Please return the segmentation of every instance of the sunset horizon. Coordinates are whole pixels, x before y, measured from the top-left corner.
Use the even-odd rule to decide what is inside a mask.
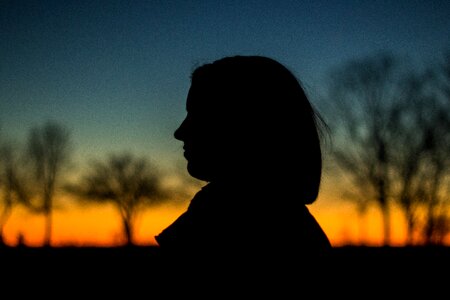
[[[387,246],[398,247],[407,246],[405,231],[405,223],[399,209],[393,209],[391,242],[389,245],[384,245],[383,241],[381,221],[381,215],[376,207],[371,207],[365,215],[359,216],[353,204],[343,200],[319,197],[316,203],[308,206],[328,235],[333,247],[352,246],[361,246],[374,247]],[[54,209],[53,215],[52,246],[57,247],[75,246],[80,247],[114,247],[126,245],[125,238],[118,210],[113,204],[79,204],[76,199],[65,200],[64,208]],[[139,213],[135,228],[133,243],[137,246],[158,246],[154,237],[186,210],[190,199],[177,200],[151,207],[146,207]],[[6,245],[14,247],[20,245],[24,245],[32,247],[42,247],[44,235],[44,215],[28,211],[23,207],[16,207],[4,230],[4,240]],[[446,238],[443,246],[450,246],[450,239]],[[271,243],[270,236],[266,243]],[[414,246],[424,246],[419,243]]]
[[[393,247],[439,245],[450,248],[450,153],[449,77],[450,59],[450,1],[273,1],[62,1],[45,0],[41,1],[3,1],[0,6],[0,226],[3,246],[54,247],[115,247],[127,244],[131,235],[135,246],[155,246],[155,236],[185,212],[192,198],[205,183],[188,175],[184,143],[173,136],[187,116],[187,99],[194,69],[225,57],[258,56],[277,61],[294,75],[311,105],[324,121],[320,131],[323,137],[321,186],[317,200],[306,206],[322,228],[334,247]],[[263,179],[265,158],[282,161],[285,173],[274,171],[266,176],[279,184],[288,177],[293,196],[304,186],[296,181],[303,168],[286,163],[312,142],[274,128],[281,138],[263,134],[286,119],[293,120],[288,127],[305,119],[287,108],[274,96],[270,105],[285,108],[283,116],[263,115],[256,109],[245,115],[250,119],[261,117],[252,129],[243,130],[254,143],[252,154],[245,150],[245,157],[262,160],[253,175]],[[237,124],[232,108],[243,108],[230,99],[229,117],[224,127]],[[276,147],[283,137],[300,145],[286,143],[286,154]],[[274,156],[259,154],[270,147],[280,151]],[[218,136],[218,143],[233,141],[229,136]],[[134,220],[132,235],[127,231],[130,220]],[[109,179],[119,190],[107,189]],[[277,243],[268,234],[266,243]]]

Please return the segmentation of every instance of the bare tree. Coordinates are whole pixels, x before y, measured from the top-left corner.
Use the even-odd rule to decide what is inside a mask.
[[[398,98],[398,85],[396,84],[400,67],[399,61],[389,53],[383,53],[373,56],[351,61],[332,71],[326,97],[328,119],[327,121],[333,137],[333,149],[331,153],[333,160],[342,172],[343,176],[349,180],[345,194],[349,199],[357,203],[362,213],[369,203],[376,203],[382,212],[383,218],[383,240],[385,245],[390,244],[390,207],[389,202],[392,179],[390,174],[391,154],[392,121],[395,117]]]
[[[449,231],[448,216],[449,198],[448,200],[450,168],[450,104],[448,91],[445,90],[445,71],[444,67],[437,73],[432,69],[419,74],[409,74],[401,84],[402,94],[392,121],[392,138],[391,142],[395,151],[390,155],[393,159],[393,175],[395,187],[392,192],[395,199],[404,213],[407,225],[407,243],[411,245],[418,242],[428,244],[442,244],[444,238]]]
[[[445,169],[445,156],[440,155],[442,145],[440,140],[444,141],[446,137],[447,125],[444,117],[444,113],[433,96],[427,94],[427,86],[429,76],[418,76],[412,73],[402,85],[404,98],[399,101],[395,116],[392,121],[392,138],[390,142],[395,150],[391,153],[393,169],[392,173],[394,178],[392,194],[404,213],[407,225],[407,244],[414,244],[413,233],[421,229],[424,216],[432,214],[430,209],[424,214],[423,207],[434,207],[434,205],[442,176]]]
[[[401,68],[398,59],[391,55],[384,54],[353,61],[334,72],[327,98],[331,113],[329,123],[335,142],[331,157],[342,172],[350,181],[346,194],[348,198],[357,202],[362,212],[368,203],[377,203],[383,213],[384,231],[384,244],[389,245],[390,224],[389,207],[395,203],[399,206],[405,217],[407,228],[407,244],[413,244],[415,233],[419,241],[427,243],[441,243],[448,232],[448,205],[450,153],[450,113],[448,95],[448,83],[444,82],[447,68],[443,68],[438,85],[437,77],[430,72],[420,74]]]
[[[0,186],[3,193],[0,199],[2,203],[2,211],[0,215],[0,244],[4,244],[3,235],[3,230],[12,212],[14,206],[21,203],[26,204],[26,199],[19,174],[19,163],[15,148],[10,144],[5,144],[0,147]]]
[[[31,207],[36,211],[42,212],[45,216],[45,228],[44,245],[49,247],[51,243],[52,225],[52,210],[54,205],[53,201],[56,189],[61,178],[63,169],[69,161],[70,155],[70,133],[68,129],[59,123],[52,121],[48,121],[42,126],[32,128],[29,134],[26,155],[28,165],[32,170],[32,177],[27,189],[27,197]]]
[[[82,200],[87,201],[94,201],[100,203],[112,203],[116,206],[120,213],[127,245],[133,245],[134,222],[137,214],[142,209],[144,205],[154,205],[159,204],[168,199],[163,191],[161,187],[157,168],[144,158],[138,158],[128,153],[117,155],[111,155],[108,160],[104,162],[96,161],[92,162],[90,171],[82,177],[79,183],[68,186],[67,190],[76,195]]]
[[[443,244],[444,239],[450,232],[450,216],[449,218],[450,194],[450,50],[444,54],[444,60],[433,73],[434,75],[429,86],[427,97],[427,120],[431,119],[425,152],[426,152],[428,165],[425,176],[429,193],[428,194],[425,202],[427,211],[425,225],[423,229],[424,240],[426,244]]]

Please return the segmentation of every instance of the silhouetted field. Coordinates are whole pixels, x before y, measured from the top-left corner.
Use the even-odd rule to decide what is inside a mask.
[[[0,262],[3,267],[17,268],[36,267],[55,268],[62,269],[66,267],[93,268],[109,266],[136,268],[159,266],[159,256],[157,247],[149,246],[99,247],[13,247],[2,246],[0,250]],[[434,267],[439,268],[450,267],[450,247],[375,247],[353,246],[334,247],[330,256],[323,259],[325,261],[340,266],[350,266],[361,267],[365,264],[372,267],[391,266],[416,267]]]
[[[317,260],[305,256],[300,259],[301,263],[293,265],[277,266],[274,271],[264,265],[264,258],[261,259],[261,264],[256,272],[242,272],[239,266],[246,262],[239,262],[225,272],[204,272],[215,268],[203,269],[192,264],[186,270],[161,262],[157,247],[117,247],[113,248],[79,247],[36,248],[30,247],[0,247],[0,261],[3,291],[10,289],[14,292],[25,291],[32,288],[34,293],[45,295],[55,287],[62,289],[67,293],[95,293],[99,295],[105,292],[113,294],[117,291],[148,293],[152,294],[161,292],[168,293],[180,292],[179,286],[189,283],[188,291],[200,289],[204,292],[214,286],[224,292],[233,293],[245,286],[249,296],[257,294],[265,295],[264,289],[268,288],[278,293],[282,281],[284,291],[289,291],[288,295],[302,285],[310,288],[320,282],[326,285],[321,292],[355,296],[357,291],[364,288],[365,296],[374,292],[383,293],[388,292],[391,296],[393,291],[403,296],[406,294],[415,295],[415,289],[427,289],[427,296],[448,294],[447,288],[448,272],[450,265],[450,247],[335,247],[329,257],[321,257]],[[286,298],[280,296],[274,299]]]

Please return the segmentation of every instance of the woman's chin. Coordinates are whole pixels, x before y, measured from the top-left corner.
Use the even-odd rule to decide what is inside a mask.
[[[195,178],[204,181],[211,181],[211,177],[212,177],[206,169],[199,166],[190,162],[188,162],[187,166],[187,170],[190,175]]]

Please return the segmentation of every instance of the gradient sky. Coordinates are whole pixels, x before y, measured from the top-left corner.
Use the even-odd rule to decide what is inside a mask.
[[[277,59],[291,69],[299,78],[312,96],[319,90],[326,72],[352,58],[366,56],[381,50],[389,50],[423,63],[440,58],[444,50],[450,48],[450,1],[321,1],[187,1],[99,1],[91,0],[64,1],[2,0],[0,6],[0,137],[24,142],[30,127],[51,119],[61,122],[71,128],[76,160],[83,164],[90,158],[101,158],[108,153],[128,150],[134,153],[146,155],[162,165],[170,166],[174,161],[182,159],[182,143],[173,139],[173,133],[185,116],[185,99],[189,86],[189,75],[195,66],[227,55],[248,54],[265,55]]]

